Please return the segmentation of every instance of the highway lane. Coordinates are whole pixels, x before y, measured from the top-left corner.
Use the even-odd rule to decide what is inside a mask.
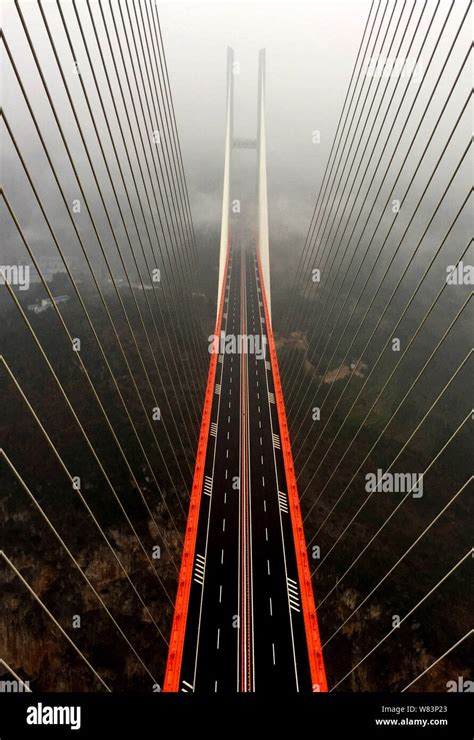
[[[255,342],[252,352],[226,351],[219,354],[197,535],[195,558],[182,663],[180,687],[182,691],[214,692],[259,691],[312,691],[293,540],[272,375],[268,354],[261,356],[262,342],[267,337],[254,241],[250,233],[242,232],[235,222],[230,253],[222,329],[228,338],[246,336]]]
[[[255,635],[257,676],[256,691],[311,691],[311,682],[303,616],[301,608],[296,559],[287,494],[286,478],[280,439],[280,432],[274,394],[273,377],[267,352],[264,360],[249,356],[251,439],[250,443],[252,475],[254,543],[258,543],[258,558],[254,559]],[[247,273],[249,313],[249,332],[264,337],[266,349],[268,344],[256,252],[253,248]]]
[[[239,397],[240,369],[238,358],[230,354],[220,353],[216,378],[216,391],[214,395],[197,537],[194,573],[191,589],[181,674],[181,690],[188,691],[198,690],[204,692],[227,691],[236,692],[238,677],[238,629],[239,511],[240,500],[238,485],[240,458],[240,401]],[[229,334],[238,333],[240,322],[240,251],[231,246],[230,254],[222,330]]]

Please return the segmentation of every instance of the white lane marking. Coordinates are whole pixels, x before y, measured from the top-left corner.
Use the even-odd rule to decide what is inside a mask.
[[[268,541],[268,530],[269,529],[265,528],[265,533],[266,541]]]
[[[226,457],[228,460],[229,455],[229,451],[227,448],[226,453]]]
[[[192,686],[189,682],[188,682],[184,680],[182,680],[182,683],[187,686],[192,690],[194,690],[193,684]]]
[[[263,445],[262,437],[260,435],[260,445]]]
[[[212,492],[213,481],[212,477],[208,476],[205,476],[204,483],[203,491],[205,495],[211,496]]]
[[[224,549],[222,549],[221,552],[221,564],[223,564],[224,556]]]
[[[261,430],[262,427],[260,419],[259,422],[259,427]]]
[[[219,603],[223,602],[222,601],[222,585],[220,585],[219,592]]]
[[[217,435],[217,423],[215,422],[211,422],[210,428],[210,432],[211,436],[216,437]]]
[[[276,663],[275,654],[275,646],[273,642],[272,644],[273,661],[273,665],[277,664]]]
[[[230,409],[231,407],[231,402],[229,399],[228,406]]]
[[[270,614],[270,616],[273,616],[272,603],[272,599],[270,596],[269,600]]]
[[[224,533],[225,529],[225,521],[226,521],[224,517],[223,519],[223,526],[222,530]]]
[[[267,572],[269,576],[270,574],[270,562],[267,558]]]
[[[228,469],[226,469],[225,474],[225,478],[227,481],[228,475]]]
[[[224,504],[226,504],[227,498],[227,492],[225,492],[224,495]]]
[[[216,384],[215,387],[215,392],[218,396],[221,392],[221,386],[220,384]]]
[[[204,581],[205,569],[205,557],[199,554],[196,554],[196,557],[194,573],[194,581],[202,586]]]
[[[300,613],[299,602],[299,600],[292,599],[290,594],[290,608],[295,611],[299,613]]]
[[[263,465],[264,464],[263,455],[261,455],[261,464]]]
[[[288,606],[290,617],[290,621],[291,639],[293,655],[293,660],[295,679],[296,690],[299,691],[299,684],[296,657],[293,622],[291,616],[291,606],[288,598]],[[283,525],[282,516],[280,512],[280,530],[283,554],[285,573],[287,576],[287,561],[283,531]],[[276,481],[278,482],[278,474],[275,449],[273,447],[273,454],[275,474]],[[269,383],[268,374],[265,372],[265,380],[267,392],[267,396],[269,396]],[[274,426],[271,411],[269,407],[271,431],[273,432]],[[265,365],[266,369],[271,370],[271,362],[265,361]],[[260,310],[259,309],[260,319],[262,318],[262,313],[261,309],[263,305],[262,301],[259,301]]]
[[[230,423],[230,416],[228,416],[227,419],[227,423]]]
[[[253,681],[255,681],[255,657],[254,652],[255,648],[254,633],[254,611],[253,588],[253,538],[252,515],[252,497],[251,493],[252,483],[252,478],[250,474],[251,464],[251,457],[249,453],[248,466],[248,474],[249,478],[248,487],[248,519],[249,525],[250,541],[248,550],[250,555],[250,587],[249,587],[251,607],[250,606],[251,615],[249,619],[251,618],[251,630],[250,634],[252,658],[252,667]],[[247,421],[249,417],[249,360],[247,356],[244,366],[244,375],[246,388]],[[247,434],[246,445],[250,446],[250,428],[247,422]],[[247,301],[246,283],[244,283],[244,301]],[[247,312],[245,309],[245,325],[248,326],[248,319]],[[243,333],[248,333],[247,328]]]
[[[220,643],[220,628],[218,628],[217,633],[217,650],[219,649]]]
[[[281,447],[280,438],[278,434],[272,433],[273,443],[274,447],[277,449],[281,449]]]
[[[288,578],[287,577],[288,596],[290,604],[290,608],[297,612],[300,612],[300,605],[299,592],[297,587],[295,583]]]
[[[258,405],[258,412],[260,415],[261,412],[260,405]]]
[[[218,683],[216,679],[215,684],[215,693],[217,693],[217,685]]]
[[[266,513],[266,500],[263,501],[264,510]]]
[[[265,487],[265,479],[263,475],[262,478],[262,486]]]
[[[227,431],[227,441],[229,439],[230,435],[230,431]]]
[[[279,507],[282,512],[287,513],[289,512],[288,505],[287,497],[285,493],[278,491],[278,495]]]

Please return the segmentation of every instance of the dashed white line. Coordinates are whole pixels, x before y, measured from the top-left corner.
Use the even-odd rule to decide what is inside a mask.
[[[269,600],[270,614],[270,616],[273,616],[272,603],[272,599],[270,596]]]

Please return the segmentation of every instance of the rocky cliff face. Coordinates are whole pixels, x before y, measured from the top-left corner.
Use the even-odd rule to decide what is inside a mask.
[[[148,459],[148,464],[95,350],[83,345],[84,357],[128,461],[127,465],[79,369],[59,339],[54,317],[38,322],[37,329],[102,465],[102,471],[44,364],[40,361],[12,307],[5,315],[5,340],[12,368],[24,392],[59,453],[60,461],[13,384],[8,378],[0,430],[11,465],[0,463],[1,548],[52,616],[48,615],[9,564],[0,558],[0,589],[2,604],[0,614],[1,656],[22,679],[29,680],[33,691],[84,691],[105,690],[91,668],[115,691],[151,691],[163,681],[172,616],[191,479],[191,465],[185,466],[184,455],[192,463],[194,451],[185,445],[187,437],[170,439],[178,451],[176,461],[162,426],[155,429],[161,455],[124,369],[116,366],[115,373]],[[76,324],[76,332],[87,336],[80,309],[68,303],[68,320]],[[80,479],[79,491],[74,489],[66,472]],[[125,352],[131,352],[130,340],[124,339]],[[113,340],[103,325],[107,343]],[[87,584],[80,567],[98,594]],[[157,388],[157,393],[164,394],[171,389]],[[11,679],[7,671],[0,678]],[[185,404],[187,397],[176,401]],[[150,467],[159,485],[155,484]]]
[[[110,616],[74,565],[58,550],[48,552],[48,563],[39,563],[18,548],[10,551],[9,558],[39,598],[105,682],[116,690],[133,691],[152,691],[155,682],[161,684],[166,661],[167,647],[164,639],[169,637],[173,612],[171,603],[165,598],[156,576],[138,550],[133,537],[115,530],[108,533],[124,567],[143,599],[146,608],[137,596],[123,571],[106,546],[86,547],[74,553],[77,561],[110,612]],[[103,688],[94,674],[58,627],[8,565],[2,561],[0,565],[2,608],[0,615],[0,632],[2,636],[2,655],[10,667],[36,691],[95,691]],[[157,566],[171,599],[176,587],[176,572],[168,562]],[[122,628],[122,635],[113,620]],[[5,671],[4,680],[8,680],[9,674]]]

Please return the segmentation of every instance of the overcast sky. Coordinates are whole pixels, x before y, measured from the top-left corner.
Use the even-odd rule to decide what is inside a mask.
[[[266,48],[266,117],[270,239],[274,268],[284,254],[293,262],[302,249],[371,5],[369,0],[324,0],[281,2],[270,0],[218,0],[214,2],[159,0],[158,6],[193,215],[199,238],[203,226],[219,233],[224,152],[226,48],[232,45],[240,72],[235,77],[235,136],[254,137],[256,132],[257,66],[259,49]],[[361,77],[364,93],[370,89],[367,106],[382,107],[369,141],[362,139],[360,150],[380,152],[386,131],[391,137],[387,152],[391,154],[412,102],[421,90],[387,178],[387,196],[395,180],[400,158],[407,150],[422,114],[423,122],[399,181],[404,186],[409,180],[470,44],[469,22],[465,23],[446,69],[441,71],[468,2],[446,0],[392,0],[379,4],[385,15],[378,45],[389,27],[383,50],[400,48],[414,56],[427,38],[422,57],[425,65],[436,47],[433,62],[421,85],[391,78],[388,82]],[[81,78],[72,71],[73,60],[55,0],[46,0],[42,3],[88,146],[115,223],[122,226],[80,84],[84,80],[117,187],[120,180],[72,2],[60,3],[81,69]],[[121,26],[121,10],[134,14],[135,2],[89,2],[115,95],[110,96],[91,23],[88,2],[80,0],[76,4],[122,163],[133,149],[130,137],[124,150],[112,105],[117,102],[119,116],[127,132],[126,115],[131,106],[120,99],[126,85],[123,72],[118,87],[104,27],[104,18],[117,59],[130,41],[130,26]],[[79,251],[11,65],[5,59],[3,79],[5,112],[67,253]],[[70,203],[79,192],[13,1],[2,2],[6,38]],[[37,1],[21,0],[20,5],[75,163],[87,189],[99,228],[108,229]],[[8,134],[3,149],[5,190],[38,252],[55,251],[49,234],[36,206]],[[422,164],[409,200],[411,205],[425,185],[471,88],[469,64],[457,85]],[[420,211],[420,224],[433,207],[470,137],[471,125],[467,108]],[[467,159],[433,228],[439,234],[465,192],[469,163]],[[11,220],[6,218],[4,248],[25,253]],[[247,165],[249,181],[254,182],[255,152],[238,153],[242,166]],[[369,186],[382,176],[384,159],[378,171],[368,175]],[[126,63],[127,71],[143,71],[143,65]],[[428,116],[423,110],[435,87]],[[313,131],[320,131],[321,143],[313,143]],[[359,151],[360,136],[357,132],[353,149]],[[113,29],[112,18],[118,22],[118,38]],[[148,151],[142,162],[149,164],[152,157]],[[395,115],[403,95],[404,101],[399,116]],[[87,220],[81,217],[81,228],[88,229]],[[390,99],[388,118],[383,114]],[[443,23],[449,17],[437,46]]]
[[[317,190],[328,154],[370,8],[370,0],[321,0],[288,2],[227,0],[208,2],[167,0],[158,3],[187,174],[194,197],[193,210],[199,223],[200,210],[214,209],[215,218],[219,220],[220,201],[214,198],[216,187],[221,188],[225,125],[226,46],[232,46],[241,71],[235,78],[235,136],[254,137],[256,130],[257,76],[258,53],[261,48],[266,48],[266,105],[268,177],[272,224],[278,229],[278,214],[295,192],[308,194],[303,202],[293,202],[291,216],[309,222]],[[212,197],[207,199],[202,184],[207,172]],[[312,134],[315,129],[321,130],[321,145],[313,145]]]

